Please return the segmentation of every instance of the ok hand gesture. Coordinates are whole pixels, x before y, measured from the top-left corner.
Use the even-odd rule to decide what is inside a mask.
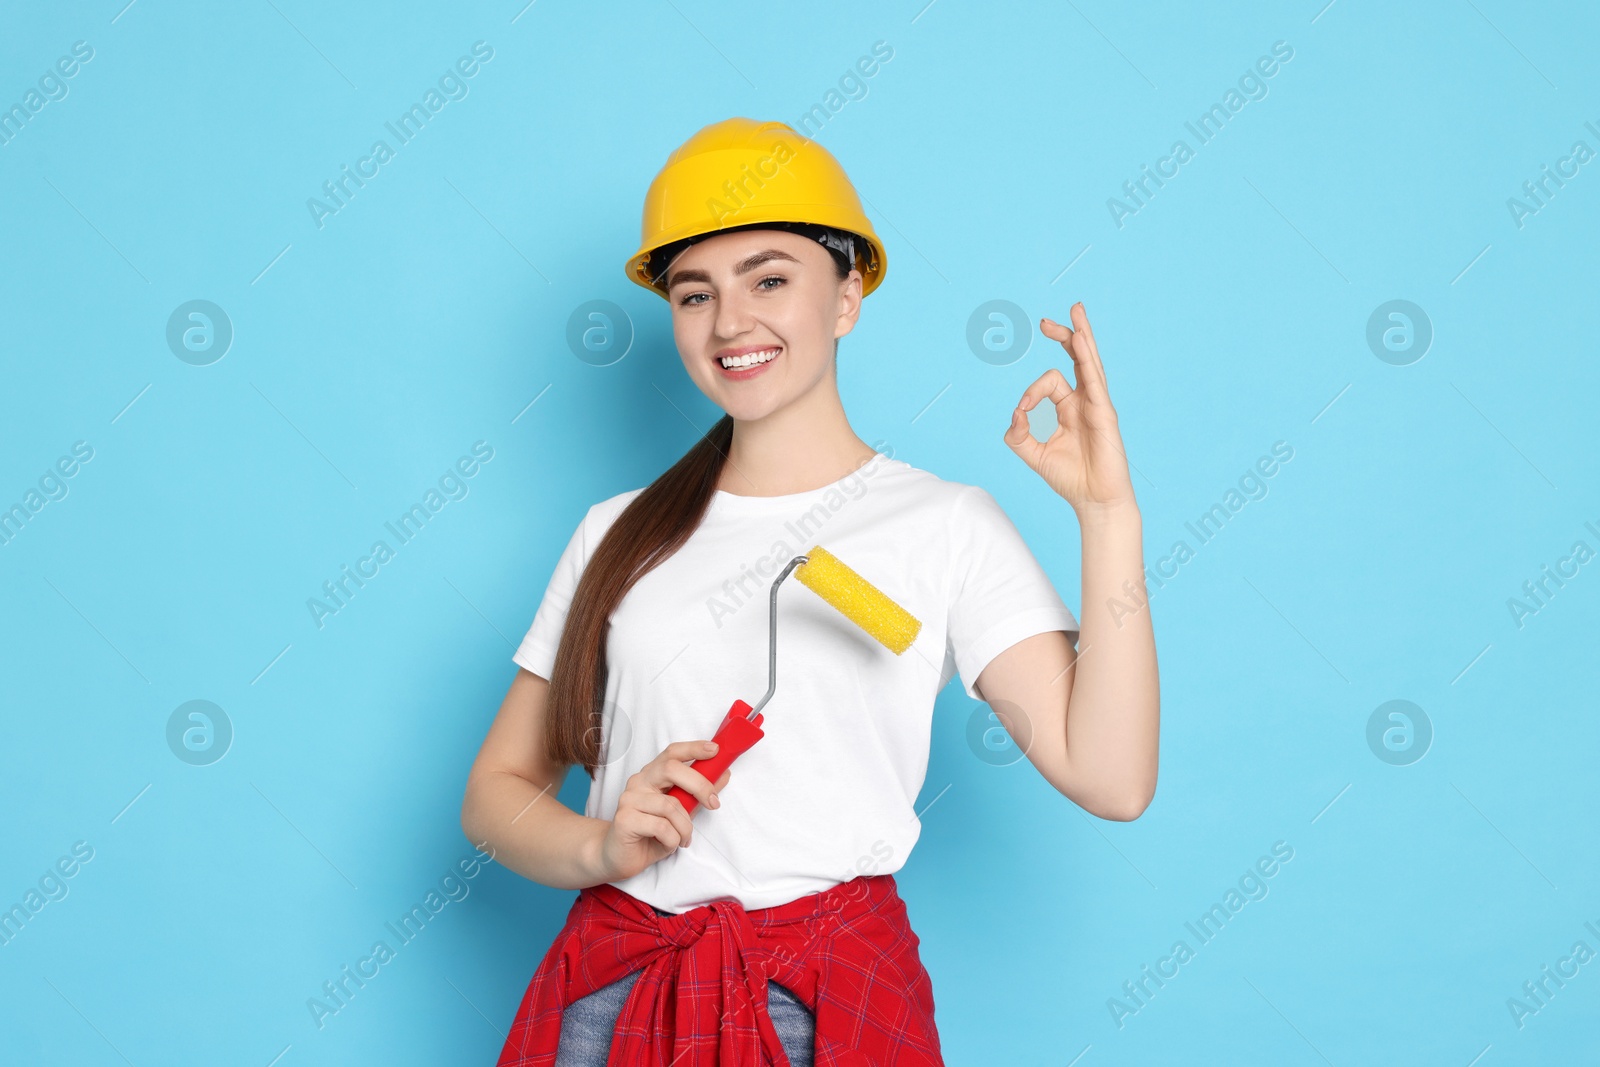
[[[1105,375],[1082,302],[1071,307],[1072,329],[1046,318],[1041,320],[1041,332],[1062,344],[1072,359],[1077,387],[1071,387],[1058,369],[1050,368],[1027,388],[1012,415],[1011,425],[1004,434],[1004,442],[1072,506],[1081,518],[1136,505],[1116,414],[1109,397]],[[1026,415],[1043,398],[1055,404],[1058,426],[1048,440],[1041,443],[1031,435]]]

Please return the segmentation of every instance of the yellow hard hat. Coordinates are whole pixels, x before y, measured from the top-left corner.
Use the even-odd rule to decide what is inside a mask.
[[[880,285],[887,267],[884,249],[862,209],[859,198],[840,163],[820,144],[802,136],[786,124],[735,117],[705,126],[674,151],[648,188],[643,209],[641,248],[626,262],[627,277],[667,299],[666,290],[652,281],[649,262],[654,251],[687,239],[733,229],[757,228],[762,224],[812,224],[858,236],[854,266],[861,271],[863,297]],[[823,239],[830,249],[839,246]]]

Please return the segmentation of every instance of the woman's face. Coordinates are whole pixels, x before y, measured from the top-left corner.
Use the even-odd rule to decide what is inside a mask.
[[[692,380],[711,401],[737,420],[758,420],[833,380],[835,340],[852,330],[860,310],[861,274],[854,268],[843,282],[838,279],[832,254],[816,240],[783,230],[743,230],[709,237],[692,245],[673,260],[667,271],[674,335],[678,351]],[[720,356],[772,356],[776,357],[746,368],[724,368]]]

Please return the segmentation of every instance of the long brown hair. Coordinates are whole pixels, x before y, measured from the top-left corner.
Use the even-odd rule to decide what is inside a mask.
[[[699,527],[722,472],[733,437],[734,419],[726,413],[688,452],[633,499],[615,519],[589,558],[574,592],[554,662],[546,704],[545,752],[548,759],[561,766],[581,763],[592,780],[600,758],[603,704],[608,670],[605,657],[610,617],[634,583],[673,555]],[[843,282],[858,265],[830,248],[838,280]]]
[[[733,437],[733,418],[725,414],[700,441],[623,509],[594,550],[575,589],[554,662],[547,701],[545,745],[547,758],[562,766],[581,762],[591,779],[599,762],[602,708],[607,676],[605,638],[613,611],[636,582],[678,550],[700,524],[714,491]]]

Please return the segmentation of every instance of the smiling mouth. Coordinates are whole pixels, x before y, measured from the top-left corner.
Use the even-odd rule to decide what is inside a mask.
[[[748,376],[748,373],[775,360],[782,352],[781,346],[775,346],[737,357],[714,359],[715,364],[726,374],[734,376]]]

